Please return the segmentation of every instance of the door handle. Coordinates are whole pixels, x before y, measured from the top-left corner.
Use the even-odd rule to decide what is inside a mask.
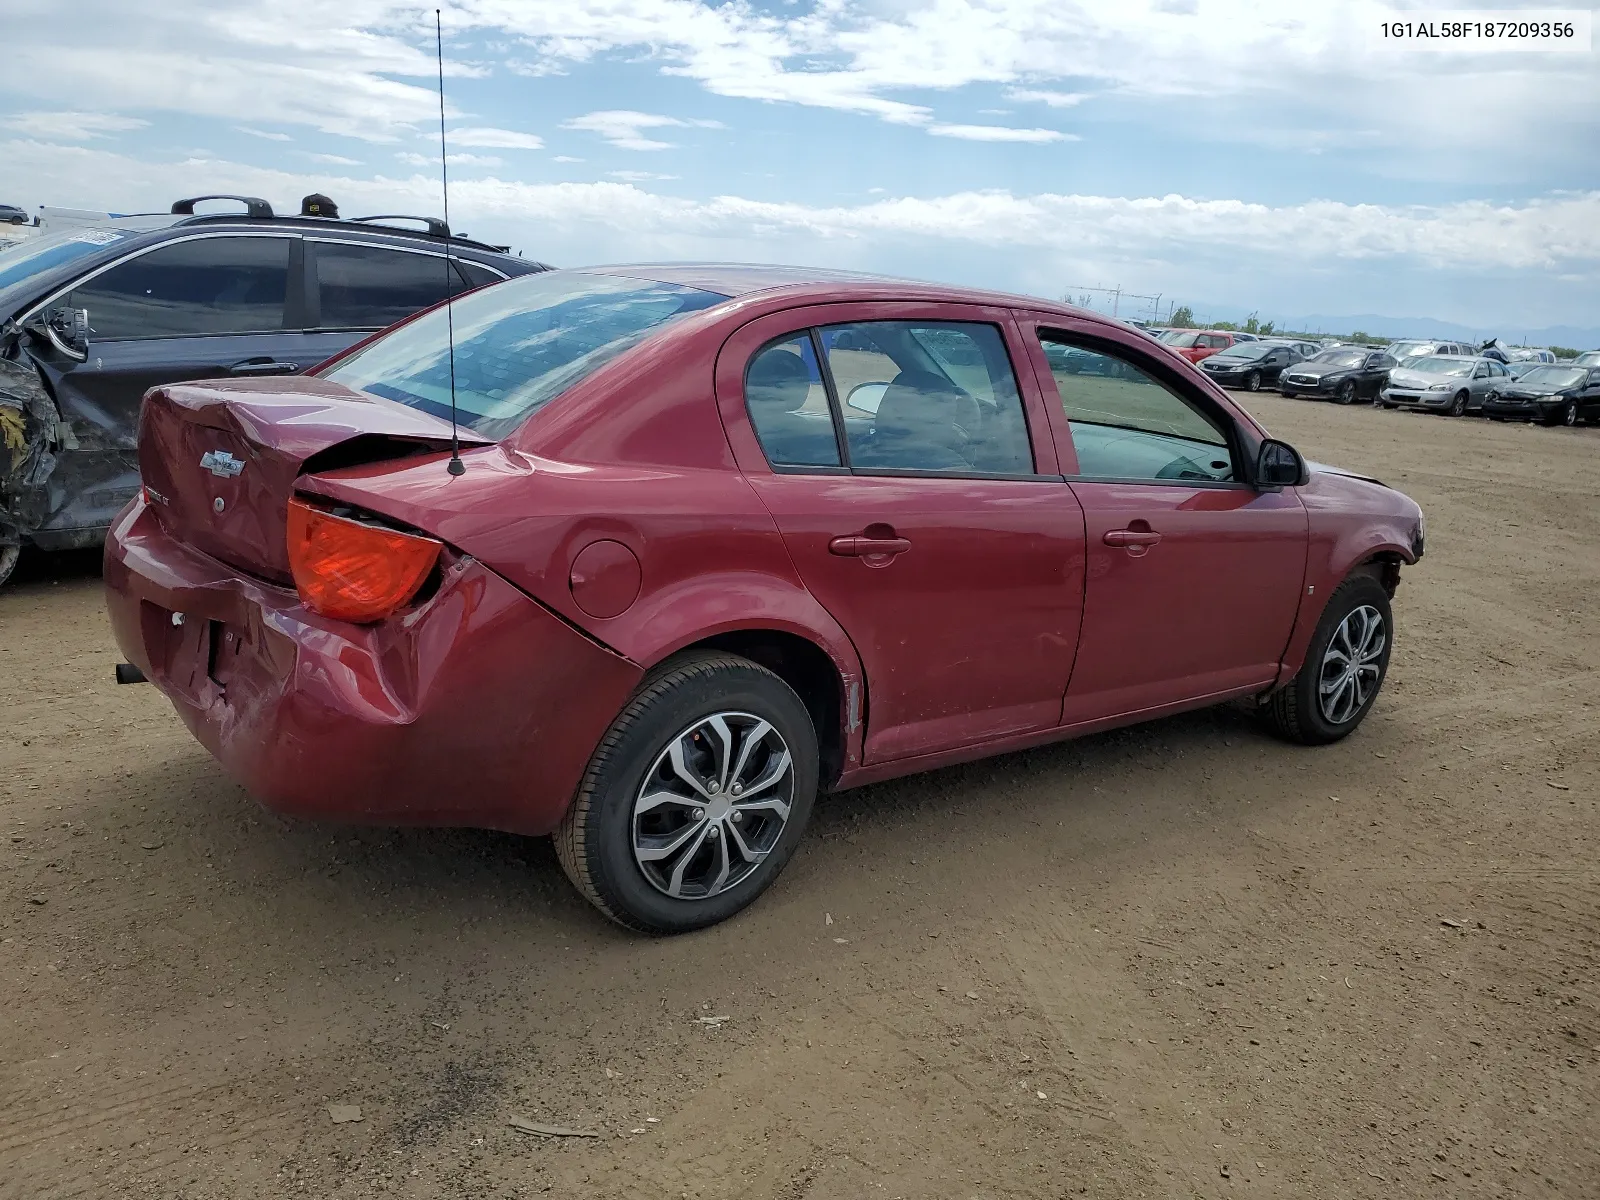
[[[1104,544],[1115,547],[1145,548],[1158,544],[1162,539],[1162,534],[1148,529],[1141,530],[1133,529],[1114,529],[1106,532],[1103,537]]]
[[[832,538],[828,545],[829,552],[837,556],[854,557],[893,556],[909,551],[912,543],[907,539],[898,537],[883,537],[863,535],[851,535]]]
[[[234,364],[229,369],[229,374],[237,376],[264,376],[293,374],[299,371],[299,364],[291,362],[259,359],[253,359]]]

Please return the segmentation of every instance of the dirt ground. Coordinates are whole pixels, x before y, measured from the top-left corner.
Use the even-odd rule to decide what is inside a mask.
[[[749,912],[719,928],[671,940],[636,939],[605,923],[565,884],[548,843],[495,834],[332,828],[274,819],[224,778],[151,687],[115,687],[94,559],[36,560],[0,600],[0,1196],[732,1198],[1600,1196],[1600,617],[1600,431],[1536,429],[1260,397],[1252,407],[1311,457],[1371,472],[1414,495],[1429,514],[1429,553],[1397,595],[1398,639],[1387,687],[1365,727],[1343,744],[1311,751],[1274,742],[1238,710],[1211,711],[830,798],[786,876]],[[510,1116],[600,1132],[600,1138],[545,1140],[510,1128]],[[359,1105],[360,1122],[333,1123],[329,1105]]]

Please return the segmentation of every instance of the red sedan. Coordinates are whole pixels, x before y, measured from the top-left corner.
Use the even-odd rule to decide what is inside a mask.
[[[1331,743],[1359,725],[1382,686],[1392,643],[1390,596],[1423,547],[1423,515],[1410,499],[1376,481],[1306,463],[1176,356],[1124,325],[1040,300],[828,272],[733,266],[672,266],[548,272],[486,288],[383,333],[305,378],[168,385],[147,394],[139,437],[144,493],[119,516],[105,550],[109,611],[120,648],[236,779],[274,810],[306,816],[552,833],[571,880],[611,918],[642,931],[683,931],[725,918],[755,899],[793,854],[819,790],[835,790],[1235,699],[1251,699],[1284,737]],[[463,449],[450,454],[453,394]]]
[[[1189,362],[1196,363],[1242,342],[1254,340],[1250,338],[1243,338],[1230,331],[1199,331],[1174,329],[1162,334],[1160,340]]]

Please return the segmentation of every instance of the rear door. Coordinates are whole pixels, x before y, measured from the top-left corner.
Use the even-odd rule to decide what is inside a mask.
[[[82,362],[47,353],[40,358],[70,433],[63,438],[54,510],[39,527],[38,539],[42,545],[71,544],[104,527],[139,487],[135,450],[139,402],[147,388],[181,380],[290,373],[316,362],[299,325],[300,238],[288,231],[218,232],[180,236],[107,265],[81,280],[49,303],[87,310],[89,325],[87,356]]]
[[[804,583],[850,635],[866,671],[864,762],[876,764],[1055,726],[1077,643],[1083,592],[1083,515],[1057,471],[1047,423],[1030,371],[1016,371],[1019,348],[1008,311],[961,304],[833,304],[770,316],[748,324],[723,347],[716,369],[719,404],[740,466],[772,515]]]
[[[1273,683],[1298,609],[1308,547],[1308,517],[1294,489],[1258,491],[1245,482],[1248,446],[1232,415],[1201,387],[1130,341],[1106,334],[1100,325],[1024,323],[1035,349],[1035,370],[1050,396],[1059,459],[1086,516],[1087,581],[1081,640],[1061,719],[1068,724],[1152,710]],[[1108,361],[1108,369],[1071,374],[1051,368],[1052,346],[1068,346]]]
[[[309,310],[308,339],[316,347],[315,363],[331,357],[358,341],[433,304],[476,286],[445,254],[419,246],[307,236],[306,245],[307,306]],[[474,272],[480,280],[487,270],[474,264]]]

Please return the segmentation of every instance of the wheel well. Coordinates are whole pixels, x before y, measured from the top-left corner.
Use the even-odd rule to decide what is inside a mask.
[[[819,742],[819,783],[824,789],[837,779],[843,767],[845,745],[843,681],[834,663],[825,650],[805,638],[781,630],[737,630],[706,639],[685,650],[714,648],[743,656],[774,672],[796,691],[810,714]]]
[[[1378,554],[1358,565],[1351,571],[1350,575],[1368,575],[1374,578],[1382,585],[1389,597],[1393,598],[1399,586],[1401,569],[1403,561],[1398,553],[1390,551]]]

